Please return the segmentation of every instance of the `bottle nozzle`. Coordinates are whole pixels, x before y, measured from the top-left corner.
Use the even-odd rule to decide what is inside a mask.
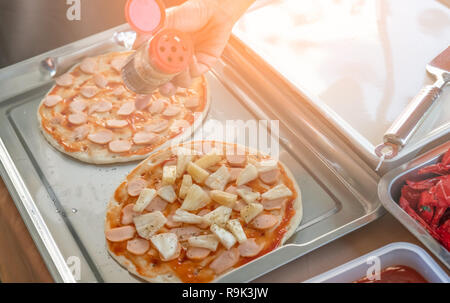
[[[180,31],[172,29],[165,29],[160,32],[151,40],[149,48],[149,57],[153,64],[162,72],[170,74],[175,74],[180,72],[187,68],[191,60],[193,53],[193,49],[190,36]]]

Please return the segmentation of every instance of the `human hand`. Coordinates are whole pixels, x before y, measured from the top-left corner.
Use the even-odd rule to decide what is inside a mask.
[[[191,35],[194,47],[194,53],[191,63],[187,69],[178,75],[170,82],[160,87],[160,92],[166,95],[170,95],[174,94],[176,90],[176,86],[185,87],[189,87],[191,82],[191,78],[200,76],[207,71],[214,65],[221,55],[229,39],[233,27],[235,23],[246,10],[255,0],[189,0],[181,5],[167,10],[165,27],[182,31]],[[136,48],[146,41],[151,38],[151,35],[138,35],[133,48]]]

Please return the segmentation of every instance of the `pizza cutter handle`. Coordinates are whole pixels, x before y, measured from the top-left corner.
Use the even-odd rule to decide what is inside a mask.
[[[438,79],[434,84],[423,87],[419,94],[412,100],[397,119],[393,123],[384,135],[383,139],[385,144],[396,146],[399,148],[404,147],[423,122],[435,101],[439,96],[446,82],[442,79]],[[376,151],[378,156],[382,156],[380,149]]]

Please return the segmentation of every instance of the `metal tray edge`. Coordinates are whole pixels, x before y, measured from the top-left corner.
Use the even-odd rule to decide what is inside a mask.
[[[0,173],[14,202],[15,205],[18,210],[40,253],[48,256],[51,258],[43,258],[51,275],[54,280],[68,283],[72,283],[76,282],[60,251],[40,213],[32,197],[22,179],[7,150],[1,138],[0,139]]]

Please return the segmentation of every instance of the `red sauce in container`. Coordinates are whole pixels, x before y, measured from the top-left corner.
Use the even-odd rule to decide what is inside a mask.
[[[415,270],[407,266],[399,265],[391,266],[386,268],[381,271],[380,276],[381,280],[370,280],[366,277],[365,277],[353,282],[356,283],[429,283],[422,275]]]

